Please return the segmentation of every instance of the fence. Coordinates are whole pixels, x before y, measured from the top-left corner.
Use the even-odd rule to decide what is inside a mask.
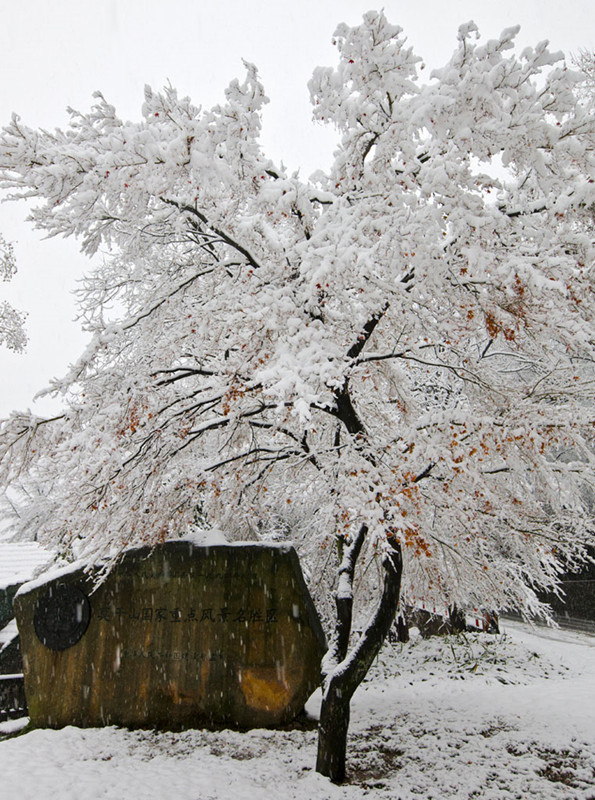
[[[15,719],[28,715],[27,705],[24,687],[24,679],[22,674],[8,674],[6,675],[0,675],[0,722],[10,719]]]

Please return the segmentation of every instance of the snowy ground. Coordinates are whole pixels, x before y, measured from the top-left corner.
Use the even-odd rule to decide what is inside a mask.
[[[176,734],[108,729],[37,730],[0,741],[0,794],[4,800],[51,798],[55,800],[229,800],[324,800],[370,798],[397,800],[506,800],[534,798],[541,800],[595,800],[595,637],[541,630],[535,633],[518,624],[507,623],[505,635],[495,637],[484,635],[422,641],[388,647],[353,700],[348,784],[337,788],[314,772],[316,732],[307,726],[285,731],[256,730],[245,733],[194,730]],[[0,726],[0,732],[17,729],[23,723],[13,722]],[[309,712],[317,714],[317,696],[310,701]]]

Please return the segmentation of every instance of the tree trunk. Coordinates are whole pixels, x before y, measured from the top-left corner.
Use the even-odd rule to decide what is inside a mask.
[[[410,638],[409,631],[409,627],[407,619],[404,613],[400,613],[397,617],[396,624],[397,641],[401,643],[405,643],[409,642]]]
[[[343,697],[341,692],[331,680],[321,706],[316,771],[329,778],[335,783],[342,783],[345,777],[347,737],[350,718],[350,697]]]
[[[367,529],[364,525],[357,538],[344,555],[339,572],[346,579],[336,595],[337,621],[333,643],[323,663],[323,696],[320,716],[316,770],[334,783],[341,783],[345,779],[347,738],[350,715],[350,701],[355,691],[364,678],[381,647],[394,620],[398,608],[402,568],[401,546],[393,540],[388,540],[391,548],[384,558],[385,577],[382,596],[375,613],[352,650],[348,652],[348,640],[352,617],[353,591],[346,591],[346,582],[351,590],[355,566]]]
[[[452,633],[457,634],[466,631],[466,620],[465,613],[454,604],[450,607],[449,616],[451,625]]]

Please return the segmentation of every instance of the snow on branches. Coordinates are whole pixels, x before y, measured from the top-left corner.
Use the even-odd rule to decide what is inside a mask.
[[[0,345],[4,345],[9,349],[19,352],[25,348],[27,338],[23,328],[25,315],[15,309],[6,301],[1,301],[0,306]],[[9,281],[17,271],[13,246],[0,235],[0,278],[4,281]]]
[[[405,597],[539,606],[531,588],[553,582],[562,562],[582,558],[591,533],[588,487],[592,481],[594,119],[592,106],[576,98],[578,77],[544,44],[516,53],[513,28],[484,43],[473,24],[462,27],[451,61],[422,81],[420,60],[381,13],[369,13],[359,27],[340,26],[335,35],[339,66],[316,70],[310,85],[315,118],[336,125],[341,141],[330,173],[304,182],[264,156],[258,140],[265,93],[253,66],[228,88],[223,104],[203,111],[171,89],[146,93],[140,122],[123,122],[99,93],[89,114],[72,111],[67,131],[32,131],[15,116],[0,136],[0,187],[38,202],[30,218],[45,233],[78,236],[89,255],[101,248],[103,262],[86,276],[78,299],[92,343],[53,391],[64,394],[64,414],[49,423],[15,414],[1,429],[0,456],[5,481],[51,485],[51,500],[34,500],[25,517],[43,538],[88,557],[115,556],[123,547],[186,532],[207,519],[242,536],[293,536],[314,569],[323,570],[329,542],[338,537],[348,544],[365,528],[365,559],[388,553],[395,542],[403,548]]]

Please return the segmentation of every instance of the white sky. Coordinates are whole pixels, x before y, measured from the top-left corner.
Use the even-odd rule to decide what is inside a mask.
[[[14,110],[26,124],[50,129],[67,123],[66,106],[88,110],[93,92],[99,88],[123,118],[138,119],[146,82],[158,89],[168,82],[203,107],[218,103],[229,80],[243,74],[242,58],[256,63],[271,102],[265,111],[263,141],[267,155],[306,175],[329,164],[335,140],[331,131],[311,124],[307,82],[315,65],[335,65],[336,53],[330,42],[337,23],[359,24],[362,14],[375,4],[370,0],[53,0],[0,0],[0,124],[5,124]],[[27,209],[14,204],[0,206],[0,232],[16,245],[19,273],[11,284],[0,284],[0,295],[27,312],[28,349],[26,355],[14,355],[0,347],[0,418],[16,408],[31,408],[33,395],[53,377],[62,375],[84,347],[85,339],[74,320],[77,311],[71,293],[87,265],[73,240],[43,240],[23,222]],[[473,18],[485,37],[496,37],[504,27],[521,24],[519,43],[524,46],[549,38],[552,48],[575,54],[581,49],[595,49],[595,3],[591,0],[382,0],[387,19],[403,27],[411,43],[430,68],[443,64],[454,49],[458,25]],[[33,406],[38,412],[51,409],[47,400]]]

